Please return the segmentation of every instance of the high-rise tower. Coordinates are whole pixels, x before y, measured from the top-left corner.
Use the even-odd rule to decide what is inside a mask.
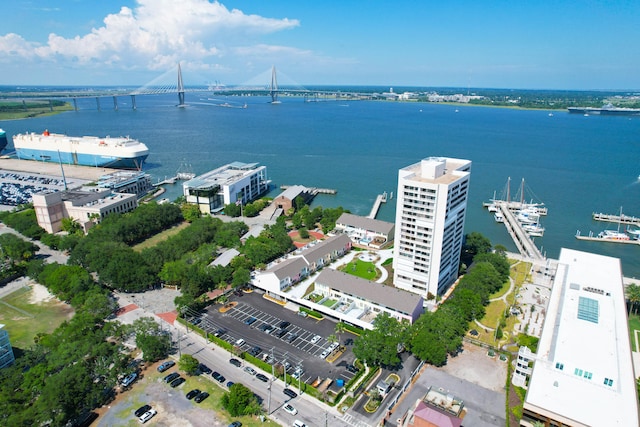
[[[393,264],[395,286],[422,295],[427,302],[429,296],[442,295],[457,278],[464,233],[464,226],[471,166],[471,161],[451,158],[431,157],[399,170],[395,230],[395,240]]]

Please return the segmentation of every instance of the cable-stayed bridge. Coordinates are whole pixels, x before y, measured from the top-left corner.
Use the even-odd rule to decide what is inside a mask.
[[[25,104],[25,99],[43,101],[49,101],[52,110],[51,102],[55,100],[59,101],[72,102],[74,109],[78,110],[78,99],[95,99],[98,111],[102,108],[102,100],[111,98],[113,102],[113,108],[118,110],[118,99],[124,97],[130,97],[131,108],[136,109],[136,96],[156,95],[177,94],[177,107],[186,107],[185,93],[203,93],[225,95],[245,94],[270,96],[272,104],[280,104],[279,95],[296,96],[301,96],[308,102],[315,102],[329,100],[355,100],[372,99],[376,94],[338,91],[310,90],[300,86],[278,86],[276,68],[270,69],[271,81],[263,85],[250,82],[245,84],[230,86],[215,84],[210,84],[199,86],[185,86],[180,65],[176,67],[146,84],[137,88],[109,88],[74,90],[66,90],[24,93],[24,92],[6,94],[6,98],[22,99]],[[177,78],[171,82],[167,81],[168,74],[175,75],[177,70]]]

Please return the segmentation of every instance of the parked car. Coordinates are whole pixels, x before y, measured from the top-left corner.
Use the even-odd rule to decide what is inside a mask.
[[[150,409],[150,410],[146,412],[142,415],[139,417],[139,421],[144,424],[145,423],[158,413],[157,412],[157,411],[153,409]]]
[[[320,342],[321,337],[320,335],[316,335],[311,339],[311,343],[315,343],[314,344],[318,342],[319,340]]]
[[[164,377],[163,381],[164,380],[167,383],[169,383],[176,379],[180,376],[179,373],[175,372],[173,372]]]
[[[136,379],[138,375],[136,374],[138,373],[133,372],[125,377],[121,382],[121,384],[123,387],[127,387],[133,383]]]
[[[298,311],[297,314],[302,317],[306,317],[309,315],[306,312],[302,311]]]
[[[179,386],[185,382],[187,380],[183,379],[185,378],[179,377],[170,382],[170,386],[173,388],[175,388]]]
[[[346,368],[349,372],[356,373],[360,370],[352,364],[348,364],[346,367]]]
[[[215,337],[219,337],[223,335],[228,331],[224,330],[226,329],[220,328],[216,330],[214,334]]]
[[[175,362],[171,360],[168,360],[164,362],[157,367],[158,372],[164,372],[169,369],[175,365]]]
[[[226,383],[226,387],[228,388],[232,388],[230,387],[235,383],[231,381],[229,381]]]
[[[289,332],[285,329],[281,329],[274,335],[279,338],[282,338]]]
[[[134,415],[139,418],[140,417],[145,413],[153,408],[150,405],[146,404],[139,408],[134,412]]]
[[[195,396],[194,401],[198,403],[199,403],[206,399],[209,395],[209,393],[204,391]]]
[[[287,404],[283,406],[283,410],[288,413],[292,415],[296,415],[298,412],[296,408],[289,404]]]
[[[291,376],[292,377],[295,379],[298,379],[302,375],[304,371],[303,372],[302,368],[298,367],[293,373]]]
[[[260,330],[268,334],[269,333],[275,328],[272,325],[268,324],[263,324],[260,328]]]
[[[245,319],[244,323],[247,325],[251,325],[258,320],[254,317],[250,317],[246,319]]]
[[[245,344],[245,340],[241,338],[239,338],[234,344],[235,346],[240,347]]]
[[[243,424],[239,421],[235,421],[228,425],[230,426],[227,427],[241,427],[242,425]]]
[[[260,347],[258,346],[254,346],[251,350],[250,348],[249,354],[250,354],[255,357],[262,351]]]
[[[252,368],[248,366],[244,368],[244,371],[251,375],[256,375],[256,371]]]
[[[282,329],[286,329],[289,325],[290,327],[290,322],[286,321],[281,321],[278,325],[279,328]]]
[[[268,382],[268,377],[261,373],[257,373],[259,374],[256,374],[256,378],[263,382]]]
[[[212,370],[211,368],[210,368],[206,365],[201,363],[198,368],[201,373],[206,374],[211,374]]]
[[[294,427],[306,427],[306,424],[299,420],[295,420],[293,426]]]
[[[283,393],[289,397],[293,399],[294,398],[298,396],[298,394],[294,391],[293,390],[288,388],[284,388]]]
[[[240,360],[233,358],[232,357],[229,361],[231,364],[237,367],[241,367],[242,363]]]
[[[324,350],[320,355],[321,358],[324,359],[328,356],[329,352],[328,350]]]
[[[201,393],[201,390],[197,389],[193,389],[186,394],[186,398],[189,400],[193,399],[194,398]]]
[[[344,340],[344,345],[352,345],[354,342],[355,341],[351,338],[348,338]]]
[[[287,337],[287,341],[290,343],[291,343],[296,339],[298,338],[298,335],[294,333],[292,333]]]
[[[222,383],[225,381],[225,377],[221,375],[221,374],[216,371],[215,371],[211,374],[214,379],[219,382]]]

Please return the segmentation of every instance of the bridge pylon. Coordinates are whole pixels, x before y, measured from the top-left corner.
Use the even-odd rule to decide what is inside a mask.
[[[184,89],[182,76],[180,63],[178,63],[178,86],[177,84],[179,102],[178,107],[185,107],[185,93]]]

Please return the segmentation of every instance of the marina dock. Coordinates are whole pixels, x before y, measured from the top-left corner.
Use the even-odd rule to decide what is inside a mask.
[[[592,218],[597,221],[610,222],[629,225],[633,225],[640,226],[640,218],[632,216],[628,216],[623,214],[618,215],[610,214],[597,213],[593,213]]]
[[[589,232],[588,236],[582,236],[578,230],[575,236],[577,240],[593,241],[613,243],[618,243],[629,244],[640,245],[640,240],[634,239],[609,239],[603,238],[598,235],[594,235],[593,232]]]
[[[371,211],[367,218],[374,219],[375,219],[382,203],[386,203],[387,199],[387,193],[386,191],[382,194],[378,195],[375,201]]]
[[[326,194],[333,195],[337,194],[337,190],[333,189],[323,188],[309,187],[309,191],[310,190],[316,194]],[[288,185],[282,185],[281,184],[280,189],[285,190],[292,186]]]
[[[526,232],[524,230],[511,210],[509,204],[505,202],[495,202],[496,206],[503,215],[505,227],[512,238],[516,246],[521,254],[536,261],[543,261],[545,258]]]

